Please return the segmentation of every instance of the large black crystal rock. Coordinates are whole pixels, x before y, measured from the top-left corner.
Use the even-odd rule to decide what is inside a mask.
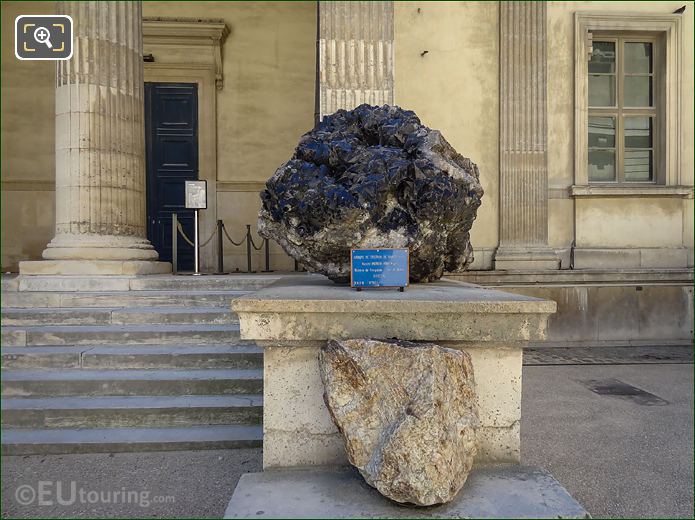
[[[261,193],[262,205],[259,215],[259,231],[262,236],[277,241],[289,255],[297,260],[310,271],[324,274],[334,281],[342,284],[350,279],[350,248],[410,248],[410,282],[424,282],[438,280],[445,271],[459,271],[469,265],[473,258],[469,233],[483,194],[477,166],[470,160],[457,153],[439,132],[424,126],[414,112],[391,106],[374,107],[364,104],[351,111],[340,110],[326,118],[311,131],[302,136],[292,158],[277,170]]]

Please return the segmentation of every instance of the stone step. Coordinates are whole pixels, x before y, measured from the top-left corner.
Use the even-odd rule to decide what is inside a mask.
[[[91,453],[108,452],[161,451],[247,448],[262,446],[263,428],[259,425],[227,425],[223,426],[207,426],[180,428],[124,428],[100,429],[2,429],[2,455],[9,455]]]
[[[4,281],[8,287],[21,292],[124,291],[203,291],[207,290],[218,291],[253,291],[266,286],[278,280],[283,275],[269,274],[231,274],[227,275],[203,275],[199,276],[179,275],[117,276],[112,275],[74,276],[44,276],[40,275],[20,276]]]
[[[61,370],[4,370],[1,385],[3,397],[113,396],[135,396],[150,395],[154,396],[255,394],[262,393],[263,377],[263,369],[207,369],[185,370],[118,370],[65,369]]]
[[[2,275],[0,278],[0,291],[3,293],[11,291],[17,291],[19,284],[18,275]]]
[[[124,346],[79,346],[7,347],[0,350],[3,369],[57,369],[61,368],[114,369],[164,369],[189,368],[193,369],[216,368],[263,368],[263,350],[254,344],[240,343],[231,345],[146,345]]]
[[[1,333],[2,345],[6,347],[59,345],[63,346],[94,345],[118,345],[175,344],[226,344],[235,343],[239,337],[239,324],[212,325],[206,324],[147,325],[87,325],[2,327]]]
[[[99,307],[103,308],[158,307],[221,307],[229,310],[231,300],[244,295],[250,291],[212,291],[191,290],[187,291],[161,291],[83,292],[2,292],[2,308],[44,308],[48,307],[71,308]]]
[[[259,424],[262,420],[262,396],[257,394],[246,395],[164,396],[78,397],[10,398],[3,399],[1,404],[3,428],[44,428],[48,429],[75,428],[173,427],[242,424]]]
[[[110,308],[2,308],[2,326],[66,325],[143,324],[149,323],[156,324],[218,324],[237,323],[238,319],[231,311],[220,307],[197,307],[193,308],[181,307]]]

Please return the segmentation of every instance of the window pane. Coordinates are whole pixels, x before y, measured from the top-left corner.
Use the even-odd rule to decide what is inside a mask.
[[[615,59],[616,55],[614,42],[606,42],[594,41],[592,44],[592,53],[589,65],[589,73],[615,73]]]
[[[635,182],[643,182],[652,180],[652,156],[653,152],[650,150],[625,150],[625,180]]]
[[[626,73],[652,73],[652,44],[647,42],[627,42],[625,45],[625,63],[624,68]]]
[[[625,129],[625,148],[652,148],[653,137],[652,118],[647,116],[641,116],[637,117],[634,116],[630,117],[625,117],[624,121]]]
[[[627,107],[648,107],[652,106],[652,101],[651,76],[625,76],[624,91],[624,105]]]
[[[588,143],[589,147],[598,148],[615,148],[615,119],[612,117],[592,117],[594,116],[588,118],[588,130],[589,128]]]
[[[596,107],[615,106],[615,76],[609,76],[589,75],[589,106]]]
[[[589,181],[615,181],[615,151],[611,150],[589,150],[588,154],[589,172]]]

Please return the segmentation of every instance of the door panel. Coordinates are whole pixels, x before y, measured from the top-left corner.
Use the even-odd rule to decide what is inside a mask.
[[[172,261],[172,213],[176,213],[187,236],[193,241],[193,211],[184,209],[185,180],[198,180],[198,132],[197,85],[184,83],[145,83],[145,100],[147,177],[148,238],[159,253],[161,261]],[[178,270],[193,270],[193,248],[179,235],[178,242]]]

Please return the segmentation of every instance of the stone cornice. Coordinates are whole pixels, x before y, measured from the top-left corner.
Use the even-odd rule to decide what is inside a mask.
[[[632,186],[622,184],[617,186],[593,185],[574,185],[570,187],[570,197],[577,197],[670,197],[693,198],[693,187],[689,186],[666,186],[662,185]]]
[[[216,181],[216,187],[218,192],[253,192],[260,193],[265,188],[266,182],[264,181]]]
[[[219,91],[223,88],[224,78],[223,73],[222,46],[231,31],[224,20],[218,19],[170,18],[145,18],[143,20],[143,38],[145,45],[189,47],[200,46],[210,46],[211,52],[209,65],[214,67],[216,87]]]

